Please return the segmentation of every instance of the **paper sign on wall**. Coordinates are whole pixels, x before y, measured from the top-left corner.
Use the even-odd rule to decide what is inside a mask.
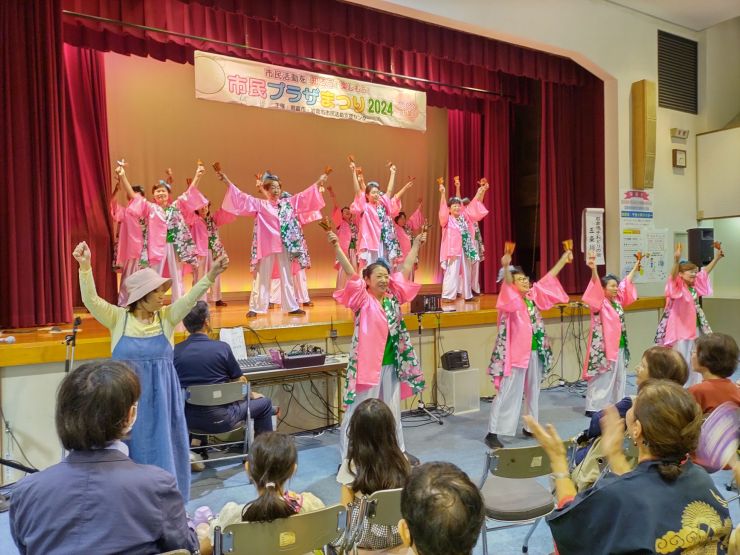
[[[312,114],[324,117],[370,123],[422,131],[426,130],[426,94],[422,92],[272,65],[199,51],[194,56],[196,98],[239,104],[249,106]]]
[[[596,256],[596,265],[605,265],[604,246],[604,208],[584,208],[582,215],[582,226],[581,251],[587,261],[589,252],[594,252]]]

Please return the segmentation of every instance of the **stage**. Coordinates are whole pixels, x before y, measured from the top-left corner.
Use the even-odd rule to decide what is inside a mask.
[[[229,299],[226,307],[211,306],[212,337],[217,338],[220,328],[243,326],[247,345],[263,344],[272,346],[302,342],[311,342],[323,347],[332,335],[331,330],[336,330],[336,338],[350,338],[353,330],[353,314],[328,296],[313,297],[314,307],[305,307],[306,315],[294,316],[284,313],[278,305],[267,313],[253,318],[247,318],[248,299],[242,297]],[[2,337],[15,336],[15,344],[0,343],[0,367],[31,365],[64,361],[66,353],[65,336],[72,332],[71,322],[56,326],[11,330],[4,330]],[[484,294],[470,303],[459,299],[452,303],[443,303],[443,314],[424,314],[421,322],[424,329],[458,328],[485,325],[494,326],[497,320],[496,295]],[[77,361],[110,357],[110,333],[83,309],[77,309],[74,314],[81,317],[82,323],[78,331],[75,357]],[[579,305],[571,304],[561,309],[557,307],[542,314],[546,320],[587,316],[587,310]],[[625,310],[629,312],[664,308],[663,297],[648,297],[637,301]],[[409,305],[404,305],[406,326],[411,330],[418,330],[417,316],[408,313]],[[439,287],[425,285],[421,294],[431,294]],[[175,343],[183,340],[187,333],[183,330],[176,332]],[[571,296],[572,304],[580,301],[580,296]]]

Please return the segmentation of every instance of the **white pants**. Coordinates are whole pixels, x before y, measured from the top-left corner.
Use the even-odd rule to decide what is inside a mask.
[[[166,276],[172,280],[171,293],[171,302],[173,303],[184,295],[181,264],[177,259],[173,244],[167,242],[166,247],[166,255],[157,265],[152,267],[161,275],[165,277],[165,270],[167,270]]]
[[[609,405],[614,404],[624,398],[626,382],[626,367],[624,354],[624,349],[620,347],[617,359],[612,365],[611,370],[604,372],[593,377],[588,381],[585,410],[588,411],[598,411],[604,409]]]
[[[481,290],[480,285],[480,271],[481,261],[476,261],[471,264],[471,288],[472,292],[479,295]]]
[[[543,372],[543,365],[536,351],[532,351],[530,357],[528,368],[520,368],[512,367],[510,376],[503,377],[500,386],[491,406],[488,429],[488,433],[510,436],[516,435],[517,427],[522,406],[522,398],[524,394],[525,408],[525,413],[530,415],[538,422],[538,406],[540,390],[540,384]]]
[[[125,280],[133,273],[139,269],[139,259],[129,259],[124,262],[121,274],[118,298],[118,305],[123,307],[122,303],[125,302],[127,295],[127,291],[124,285]]]
[[[192,283],[193,286],[204,276],[209,272],[213,266],[214,261],[211,250],[209,250],[208,255],[203,257],[198,257],[199,267],[192,267],[193,280]],[[213,302],[222,300],[221,289],[221,275],[219,274],[216,278],[213,285],[209,289],[200,299],[207,302]]]
[[[285,251],[281,252],[264,257],[259,261],[253,285],[253,289],[250,299],[250,310],[262,314],[267,313],[270,297],[270,288],[273,265],[277,262],[280,278],[280,291],[283,311],[292,312],[299,308],[296,301],[291,272],[291,264]],[[257,295],[253,294],[256,286]]]
[[[344,288],[346,284],[347,279],[349,278],[340,263],[337,274],[336,285],[336,290],[340,290]],[[349,253],[345,253],[353,268],[357,268],[357,258],[355,250],[350,250]]]
[[[472,298],[470,278],[471,274],[471,261],[463,255],[455,257],[451,257],[447,259],[444,269],[444,275],[442,287],[442,299],[454,300],[460,288],[464,299],[468,300]]]
[[[307,279],[305,269],[301,269],[300,271],[293,275],[293,284],[296,301],[299,303],[306,303],[310,302],[310,299],[307,286]],[[270,303],[277,304],[281,304],[281,297],[280,280],[276,278],[271,280],[270,289]]]
[[[691,386],[702,382],[703,380],[702,375],[698,372],[693,371],[691,362],[692,352],[695,347],[695,340],[679,340],[671,347],[680,353],[686,361],[688,366],[688,378],[685,387],[687,388]],[[700,331],[697,328],[697,337],[702,335]]]
[[[361,251],[358,256],[358,260],[359,268],[362,269],[377,261],[379,257],[380,258],[387,258],[383,244],[381,240],[378,245],[378,250],[369,250]]]
[[[381,368],[381,372],[379,384],[369,389],[357,393],[353,403],[349,405],[343,416],[340,432],[340,442],[341,460],[346,459],[347,455],[348,444],[347,433],[351,417],[358,405],[367,399],[374,398],[380,399],[389,406],[396,422],[397,441],[402,452],[405,452],[405,446],[401,421],[400,398],[400,381],[396,375],[395,367],[392,365],[386,365]]]

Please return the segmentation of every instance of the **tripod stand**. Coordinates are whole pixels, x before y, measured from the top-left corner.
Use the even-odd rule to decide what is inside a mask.
[[[81,324],[81,319],[79,316],[74,319],[73,324],[72,334],[66,336],[65,339],[66,348],[65,365],[65,373],[69,373],[74,363],[76,343],[76,337],[78,332],[78,328]]]
[[[419,364],[423,372],[422,343],[422,322],[423,312],[416,313],[418,325],[418,352]],[[435,415],[426,408],[426,405],[423,400],[423,391],[419,393],[418,410],[420,410],[440,425],[444,425],[442,419]]]

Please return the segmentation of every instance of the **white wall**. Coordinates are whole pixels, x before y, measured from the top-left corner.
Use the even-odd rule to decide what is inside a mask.
[[[605,137],[607,265],[611,271],[619,271],[618,191],[630,187],[631,176],[630,129],[630,86],[635,81],[647,79],[657,82],[657,33],[659,29],[699,42],[700,80],[699,115],[694,115],[667,109],[658,109],[655,185],[655,226],[680,231],[696,226],[696,176],[695,135],[718,121],[723,124],[740,110],[740,66],[736,53],[740,51],[740,17],[702,32],[694,32],[601,0],[498,0],[494,2],[475,0],[364,0],[356,3],[485,36],[571,57],[605,82]],[[672,168],[672,148],[687,149],[687,169]],[[689,140],[682,145],[671,141],[669,131],[672,126],[690,130]],[[641,295],[662,295],[663,283],[641,286]]]

